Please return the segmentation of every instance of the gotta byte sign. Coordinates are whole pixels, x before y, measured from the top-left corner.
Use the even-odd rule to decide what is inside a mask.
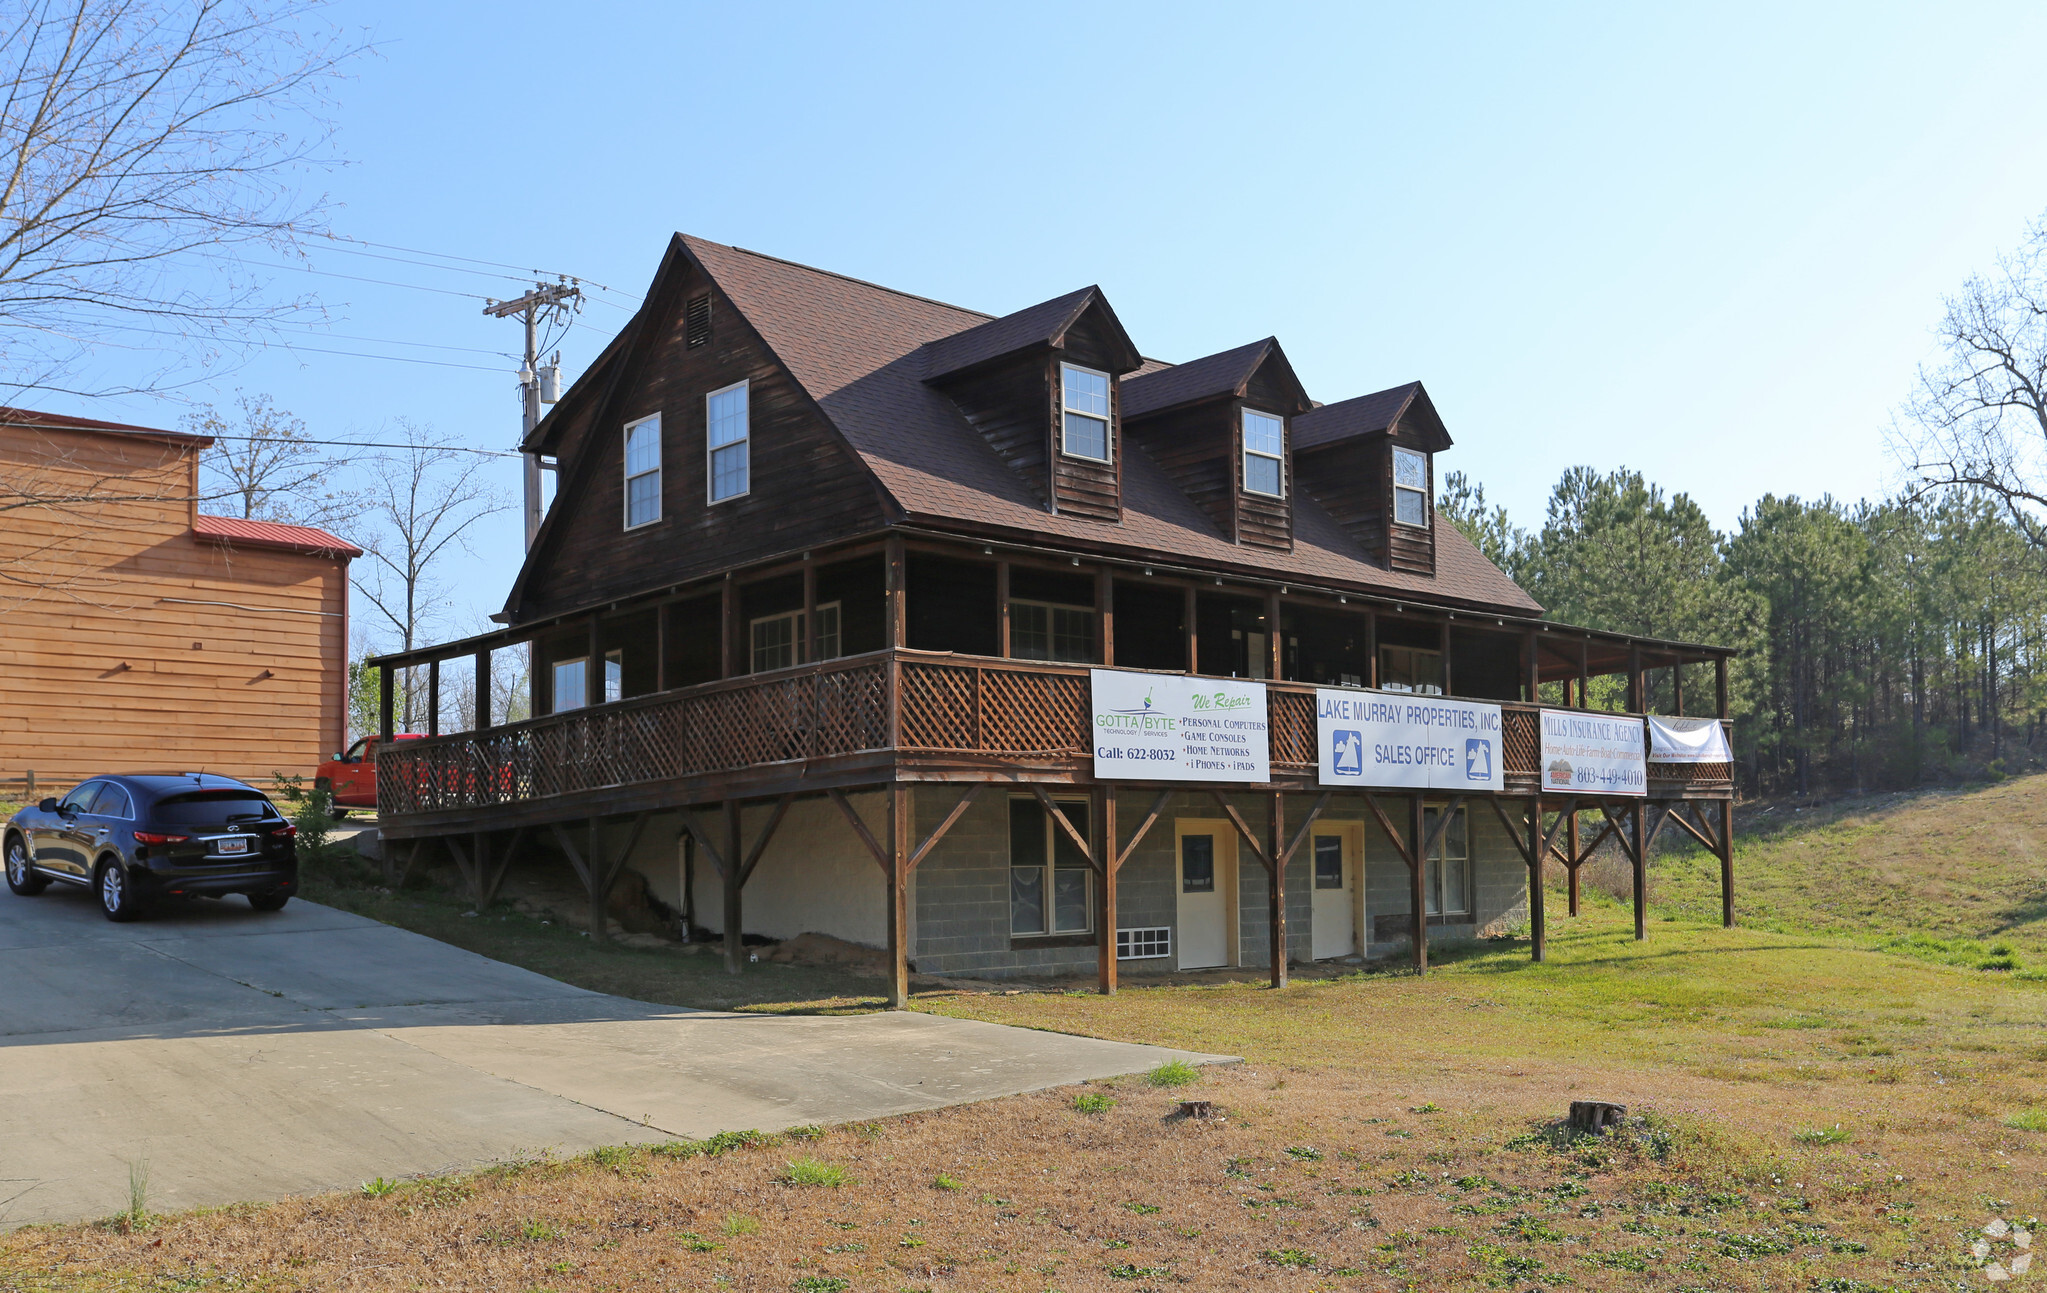
[[[1318,688],[1317,695],[1320,784],[1499,792],[1503,787],[1501,765],[1501,709],[1499,705],[1439,698]]]
[[[1270,781],[1267,696],[1262,682],[1184,677],[1097,669],[1091,671],[1094,774],[1102,779],[1247,782]]]

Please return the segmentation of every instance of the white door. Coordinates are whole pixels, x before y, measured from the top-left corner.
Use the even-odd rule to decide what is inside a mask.
[[[1358,870],[1348,831],[1318,832],[1312,835],[1312,958],[1319,959],[1347,956],[1356,951],[1355,902]]]
[[[1231,918],[1235,897],[1234,868],[1230,866],[1232,838],[1203,825],[1183,824],[1178,834],[1177,966],[1182,969],[1219,967],[1231,964]]]

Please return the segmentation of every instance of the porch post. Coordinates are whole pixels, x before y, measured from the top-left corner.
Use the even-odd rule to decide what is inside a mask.
[[[725,830],[725,864],[721,869],[724,895],[723,940],[725,963],[728,974],[740,975],[743,949],[742,868],[741,806],[738,800],[726,799],[722,806]]]
[[[1099,659],[1104,667],[1115,665],[1114,610],[1113,577],[1109,568],[1104,566],[1097,569],[1095,581],[1095,595],[1100,641]]]
[[[909,869],[912,806],[908,784],[893,781],[887,788],[888,822],[888,936],[889,970],[888,1005],[889,1009],[905,1009],[908,997],[908,976],[907,885]]]
[[[1630,644],[1627,665],[1627,713],[1646,713],[1646,700],[1641,652],[1638,646]]]
[[[1539,642],[1536,630],[1531,628],[1526,631],[1524,638],[1526,657],[1526,701],[1531,704],[1540,704],[1540,691]]]
[[[379,665],[380,684],[379,709],[379,740],[388,743],[394,735],[394,671],[389,665]]]
[[[1579,852],[1578,811],[1575,799],[1566,798],[1566,802],[1571,804],[1567,829],[1567,840],[1568,908],[1570,917],[1579,916]]]
[[[1190,674],[1199,672],[1196,589],[1190,582],[1184,590],[1183,615],[1185,626],[1186,648],[1186,672]]]
[[[1012,653],[1011,639],[1010,588],[1010,563],[1005,560],[996,562],[996,594],[998,605],[998,656],[1009,659]]]
[[[1418,974],[1425,973],[1427,968],[1425,877],[1426,858],[1424,849],[1425,833],[1424,797],[1417,794],[1410,797],[1409,834],[1412,957],[1414,968]]]
[[[667,639],[670,604],[664,603],[655,607],[655,622],[656,692],[664,692],[669,689]]]
[[[800,661],[807,663],[817,661],[818,653],[816,568],[810,553],[804,553],[802,570],[803,621],[804,626]]]
[[[905,555],[903,541],[899,535],[891,535],[885,542],[885,646],[892,648],[906,647],[905,581]]]
[[[1546,863],[1546,846],[1542,823],[1542,802],[1539,796],[1529,801],[1528,820],[1528,839],[1529,853],[1532,860],[1530,868],[1530,905],[1532,961],[1542,963],[1546,958],[1545,896],[1543,875]]]
[[[608,854],[604,847],[601,819],[593,815],[588,821],[585,857],[586,871],[584,877],[589,902],[590,934],[594,945],[608,941],[607,912],[608,886],[600,889],[600,878],[607,873]]]
[[[1683,664],[1681,658],[1674,658],[1671,666],[1673,687],[1673,710],[1675,715],[1680,717],[1684,715]]]
[[[739,631],[736,621],[738,613],[736,582],[729,571],[721,584],[720,613],[720,678],[730,678],[736,675],[736,647]]]
[[[1439,634],[1443,679],[1442,686],[1443,694],[1447,696],[1454,694],[1451,664],[1451,636],[1449,619],[1445,618],[1440,625]]]
[[[1376,612],[1368,609],[1365,614],[1366,632],[1365,630],[1367,663],[1363,679],[1366,686],[1374,688],[1378,687],[1378,652],[1376,638]]]
[[[1578,679],[1578,708],[1583,709],[1589,708],[1588,684],[1589,680],[1589,638],[1580,640]]]
[[[585,706],[595,706],[603,703],[605,696],[605,669],[601,649],[600,626],[598,616],[592,615],[587,632],[587,659],[585,679]]]
[[[1733,887],[1734,882],[1732,856],[1732,796],[1721,802],[1720,811],[1719,856],[1720,860],[1723,918],[1723,926],[1730,928],[1735,925]]]
[[[1724,722],[1729,716],[1728,662],[1726,657],[1718,657],[1715,661],[1716,712],[1719,719]]]
[[[1267,677],[1276,682],[1282,679],[1284,656],[1281,629],[1281,611],[1279,595],[1276,590],[1268,590],[1265,601],[1265,608],[1268,632],[1267,639]]]
[[[486,648],[476,652],[474,665],[475,709],[475,729],[479,731],[486,730],[492,726],[492,700],[491,651]]]
[[[1286,987],[1288,982],[1288,959],[1284,852],[1286,847],[1283,791],[1273,791],[1270,796],[1269,823],[1267,850],[1271,957],[1270,962],[1271,986],[1276,989]]]
[[[428,663],[428,704],[427,727],[429,736],[438,736],[440,728],[439,722],[440,706],[440,661],[436,659]]]
[[[1630,825],[1632,844],[1633,901],[1635,936],[1637,941],[1646,939],[1646,852],[1647,842],[1645,814],[1646,799],[1637,799],[1635,803]]]
[[[1095,822],[1092,846],[1102,887],[1102,897],[1099,905],[1098,986],[1101,995],[1114,995],[1118,989],[1117,927],[1118,923],[1117,885],[1119,841],[1116,789],[1113,785],[1102,785],[1095,790],[1092,816]]]

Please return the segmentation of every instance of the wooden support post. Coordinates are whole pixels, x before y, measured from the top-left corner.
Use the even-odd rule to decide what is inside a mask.
[[[904,542],[899,535],[890,535],[885,542],[885,647],[900,648],[906,646],[906,575]]]
[[[1540,704],[1540,681],[1539,642],[1536,630],[1531,628],[1524,634],[1524,649],[1526,657],[1525,674],[1525,699],[1528,704]]]
[[[1270,961],[1271,986],[1276,989],[1286,987],[1288,982],[1288,961],[1285,875],[1287,862],[1283,792],[1274,791],[1270,794],[1267,854],[1269,860],[1268,881],[1271,956]]]
[[[1685,707],[1683,681],[1683,663],[1681,659],[1675,659],[1671,666],[1673,689],[1673,714],[1680,717],[1684,716]]]
[[[587,637],[587,661],[585,679],[585,705],[594,707],[605,702],[605,663],[601,649],[600,620],[593,614],[588,626]]]
[[[1568,907],[1570,916],[1577,917],[1580,913],[1579,866],[1580,862],[1579,843],[1578,811],[1575,800],[1566,800],[1570,803],[1567,841]]]
[[[816,568],[810,554],[805,553],[802,567],[803,633],[801,642],[800,659],[803,663],[815,662],[818,655]]]
[[[1451,663],[1451,634],[1449,621],[1446,617],[1439,626],[1439,635],[1442,670],[1442,691],[1445,696],[1454,695]]]
[[[1267,644],[1266,677],[1272,681],[1282,680],[1284,659],[1280,600],[1277,590],[1268,590],[1265,601],[1265,616],[1267,624]]]
[[[1528,852],[1530,857],[1529,902],[1531,926],[1532,960],[1539,963],[1546,959],[1545,885],[1543,876],[1549,844],[1542,828],[1542,803],[1539,796],[1528,801]]]
[[[1633,870],[1633,901],[1635,937],[1638,941],[1646,939],[1646,856],[1648,843],[1645,818],[1646,800],[1635,800],[1630,825],[1632,837],[1631,858]]]
[[[1626,712],[1639,714],[1647,712],[1642,657],[1639,646],[1631,645],[1628,650],[1626,700]]]
[[[1186,656],[1186,672],[1192,675],[1199,672],[1197,595],[1195,587],[1190,583],[1184,590],[1183,615],[1185,630]]]
[[[440,728],[440,660],[429,661],[428,670],[428,700],[427,731],[429,736],[438,736]]]
[[[1717,717],[1724,723],[1729,717],[1728,659],[1723,656],[1715,659],[1715,685]]]
[[[666,603],[655,607],[655,637],[654,641],[656,692],[664,692],[669,689],[667,636],[671,605]]]
[[[722,806],[725,834],[724,865],[721,869],[723,882],[723,947],[727,974],[738,975],[742,972],[743,942],[743,924],[742,885],[739,873],[742,843],[742,820],[741,805],[737,800],[727,799]]]
[[[1097,569],[1095,580],[1095,596],[1100,643],[1099,660],[1104,667],[1115,665],[1115,634],[1113,578],[1108,566]]]
[[[686,828],[682,834],[682,867],[680,900],[683,929],[683,941],[688,942],[693,939],[693,932],[697,925],[695,901],[695,863],[696,843],[694,834]],[[686,808],[682,811],[686,814],[692,810]]]
[[[910,855],[910,838],[913,827],[910,788],[906,783],[894,782],[888,787],[889,871],[888,920],[889,968],[888,1006],[891,1010],[907,1007],[909,946],[907,893]]]
[[[1116,787],[1103,784],[1095,789],[1093,809],[1093,847],[1102,894],[1098,907],[1099,934],[1098,951],[1098,990],[1103,995],[1114,995],[1118,988],[1117,928],[1118,924],[1117,877],[1121,859],[1118,844]]]
[[[1733,887],[1734,883],[1732,855],[1732,796],[1720,802],[1720,828],[1717,851],[1720,859],[1723,918],[1723,927],[1732,928],[1735,924]]]
[[[379,704],[379,736],[381,742],[389,742],[394,735],[395,671],[389,666],[379,666],[380,689]]]
[[[474,661],[475,719],[475,730],[482,731],[492,727],[492,680],[491,671],[492,659],[490,650],[486,648],[476,652]]]
[[[996,595],[998,606],[998,655],[1003,658],[1010,658],[1012,653],[1010,598],[1010,581],[1011,565],[1007,560],[996,562]]]
[[[588,820],[584,878],[589,902],[589,933],[594,945],[608,940],[606,899],[608,895],[608,883],[600,890],[599,879],[604,867],[605,855],[601,819],[594,816]]]
[[[736,647],[739,640],[738,611],[738,591],[736,581],[729,572],[721,584],[720,611],[720,678],[732,678],[738,673]]]
[[[1377,688],[1379,683],[1378,676],[1379,667],[1376,637],[1376,612],[1368,610],[1365,615],[1366,628],[1365,632],[1367,665],[1363,678],[1366,687]]]
[[[1425,974],[1427,966],[1427,924],[1425,882],[1426,857],[1424,800],[1420,794],[1410,796],[1409,834],[1412,961],[1417,974]]]
[[[1580,644],[1578,676],[1578,708],[1583,709],[1589,708],[1589,639],[1581,639]]]
[[[548,695],[548,703],[543,706],[543,663],[540,641],[530,640],[524,644],[527,664],[527,685],[529,705],[529,718],[537,718],[552,710],[551,689]]]

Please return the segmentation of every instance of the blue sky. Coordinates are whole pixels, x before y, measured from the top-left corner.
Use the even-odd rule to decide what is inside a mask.
[[[1177,361],[1277,333],[1312,395],[1328,401],[1422,378],[1458,442],[1443,465],[1471,473],[1528,525],[1564,466],[1631,467],[1696,498],[1725,527],[1761,492],[1873,496],[1893,483],[1882,432],[1930,348],[1941,297],[2011,244],[2047,205],[2047,90],[2031,61],[2047,30],[2040,6],[1430,6],[1304,5],[399,4],[361,1],[335,10],[379,45],[338,93],[342,168],[324,177],[340,235],[580,275],[624,294],[598,293],[562,349],[572,377],[618,326],[677,228],[996,313],[1100,282],[1143,351]],[[331,438],[370,438],[403,416],[475,445],[510,446],[518,431],[511,363],[489,354],[374,344],[359,337],[512,352],[518,328],[445,291],[515,295],[517,283],[315,250],[310,275],[337,336],[303,344],[484,366],[477,370],[303,352],[262,354],[200,397],[263,390]],[[451,632],[496,609],[517,567],[517,517],[506,514],[455,571],[467,601]],[[132,401],[70,411],[170,424],[180,407]],[[330,272],[413,284],[384,288]]]

